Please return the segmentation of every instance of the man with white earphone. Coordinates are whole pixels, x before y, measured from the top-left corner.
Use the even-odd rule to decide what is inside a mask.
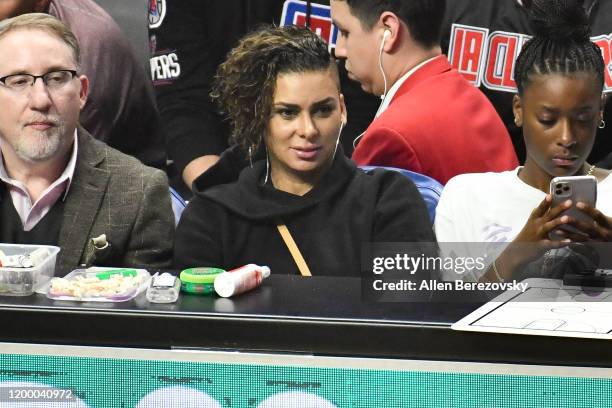
[[[454,175],[471,172],[502,171],[514,168],[518,163],[508,132],[491,104],[483,94],[464,79],[456,70],[452,69],[439,44],[446,0],[413,0],[409,1],[377,0],[330,0],[332,18],[340,33],[337,40],[335,54],[339,58],[346,59],[346,67],[351,79],[359,81],[364,91],[381,96],[381,103],[375,118],[366,131],[355,140],[356,147],[352,159],[359,165],[391,166],[410,170],[430,176],[443,184]]]

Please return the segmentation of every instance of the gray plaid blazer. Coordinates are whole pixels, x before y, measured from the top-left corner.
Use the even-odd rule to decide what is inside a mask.
[[[96,140],[84,129],[78,128],[78,153],[75,173],[65,201],[58,245],[61,249],[56,266],[56,276],[62,276],[82,265],[119,266],[142,267],[152,270],[169,267],[171,263],[174,232],[174,221],[167,178],[164,172],[143,165],[137,159],[126,155]],[[105,234],[110,245],[102,250],[93,245],[92,238]]]

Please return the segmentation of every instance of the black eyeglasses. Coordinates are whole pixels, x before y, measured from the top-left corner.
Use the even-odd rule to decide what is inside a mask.
[[[77,70],[54,70],[38,76],[30,74],[16,74],[0,77],[0,82],[6,87],[14,91],[22,92],[31,88],[39,77],[41,78],[46,87],[50,90],[56,90],[61,88],[77,76]]]

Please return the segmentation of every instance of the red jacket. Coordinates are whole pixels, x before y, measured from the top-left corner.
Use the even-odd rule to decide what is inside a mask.
[[[372,122],[353,153],[353,160],[359,165],[391,166],[410,170],[427,175],[444,184],[457,174],[493,171],[497,172],[516,168],[518,164],[516,155],[508,133],[503,123],[488,99],[451,67],[446,57],[441,55],[417,70],[400,87],[385,111]]]

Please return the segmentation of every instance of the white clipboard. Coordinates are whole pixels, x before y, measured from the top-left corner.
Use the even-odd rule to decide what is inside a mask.
[[[526,291],[507,291],[492,300],[452,325],[451,328],[455,330],[500,333],[606,339],[612,339],[612,288],[584,288],[573,286],[564,286],[561,280],[535,278],[525,280],[529,285]]]

